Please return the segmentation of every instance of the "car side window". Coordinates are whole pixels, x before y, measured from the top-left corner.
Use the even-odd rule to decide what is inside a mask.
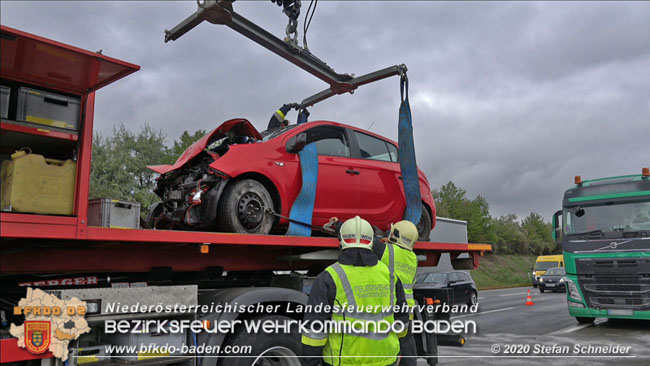
[[[457,273],[450,273],[448,277],[450,283],[459,281],[459,279]]]
[[[307,137],[307,143],[315,142],[316,144],[318,156],[319,155],[349,157],[350,153],[349,143],[345,133],[345,130],[334,126],[317,126],[306,131]]]
[[[391,162],[391,156],[387,145],[388,145],[385,141],[363,133],[357,131],[353,131],[357,140],[359,146],[361,157],[365,159],[384,161]]]
[[[388,148],[390,157],[392,162],[398,162],[398,150],[394,145],[390,143],[386,143],[386,144]]]

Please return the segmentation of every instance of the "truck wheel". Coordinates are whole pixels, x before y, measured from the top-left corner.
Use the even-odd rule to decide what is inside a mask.
[[[581,324],[586,324],[593,323],[595,319],[594,317],[576,317],[576,320]]]
[[[245,234],[254,234],[265,235],[270,233],[274,221],[274,217],[266,212],[268,210],[274,210],[272,198],[267,189],[259,182],[253,179],[244,179],[231,183],[226,187],[218,206],[217,219],[221,231]]]
[[[420,220],[416,225],[418,232],[418,241],[430,241],[430,234],[432,227],[432,221],[431,216],[428,211],[425,205],[423,203],[421,206],[421,216]]]
[[[249,353],[242,353],[241,355],[250,357],[231,357],[223,358],[219,364],[221,366],[301,366],[300,359],[292,356],[300,356],[302,347],[300,339],[300,335],[297,331],[297,327],[293,327],[294,332],[280,336],[272,334],[258,333],[255,334],[247,333],[245,329],[239,329],[227,342],[228,346],[249,346],[253,347]],[[271,321],[278,324],[292,320],[291,318],[284,316],[276,315],[255,317],[250,321]],[[237,356],[237,354],[228,354],[228,356]]]

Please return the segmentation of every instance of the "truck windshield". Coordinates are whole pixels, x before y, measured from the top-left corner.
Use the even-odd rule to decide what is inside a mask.
[[[549,261],[551,262],[545,261],[541,262],[536,262],[535,266],[535,270],[538,271],[543,271],[548,269],[551,268],[559,267],[559,262],[555,261]]]
[[[629,203],[610,204],[595,206],[585,206],[569,208],[565,208],[563,213],[564,223],[564,235],[579,235],[586,234],[593,236],[601,237],[608,233],[643,232],[650,232],[650,202],[627,202]]]

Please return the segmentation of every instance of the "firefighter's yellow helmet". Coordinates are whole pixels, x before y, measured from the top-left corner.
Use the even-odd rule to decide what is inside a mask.
[[[372,226],[365,220],[357,216],[344,222],[340,229],[339,236],[341,248],[343,250],[351,248],[361,248],[371,250],[373,245],[373,238],[374,232]]]
[[[388,238],[388,242],[395,244],[403,248],[408,250],[412,250],[414,245],[417,240],[419,236],[418,231],[415,225],[411,221],[403,220],[391,225],[391,229]]]

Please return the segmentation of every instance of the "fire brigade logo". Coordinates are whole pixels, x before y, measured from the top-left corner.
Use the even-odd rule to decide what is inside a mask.
[[[36,354],[44,353],[49,348],[50,344],[51,325],[50,321],[24,321],[24,327],[26,335],[26,339],[25,346],[29,352]]]

